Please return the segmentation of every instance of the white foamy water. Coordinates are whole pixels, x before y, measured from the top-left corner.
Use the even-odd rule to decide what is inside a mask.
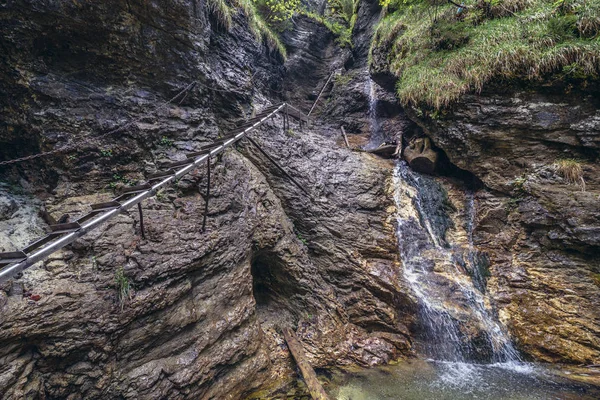
[[[466,248],[445,241],[445,227],[450,217],[444,215],[442,203],[443,191],[433,179],[411,171],[405,162],[399,162],[394,175],[395,198],[397,209],[397,227],[398,245],[404,276],[419,304],[424,355],[440,361],[466,362],[471,360],[473,354],[481,353],[480,349],[473,348],[470,339],[464,332],[482,331],[489,348],[487,362],[521,363],[521,359],[505,329],[495,318],[483,289],[484,280],[477,262],[479,258],[473,242],[473,229],[476,211],[473,193],[467,193],[465,207],[467,238]],[[465,261],[473,272],[470,276],[458,261],[466,253]],[[462,366],[452,371],[458,373]],[[458,304],[456,297],[460,293]]]

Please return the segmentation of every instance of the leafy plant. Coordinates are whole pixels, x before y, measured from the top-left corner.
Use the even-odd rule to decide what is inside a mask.
[[[122,311],[127,300],[131,300],[131,291],[132,287],[128,278],[125,276],[123,267],[118,267],[115,273],[115,286],[117,293],[117,298],[121,307],[121,311]]]
[[[253,0],[257,7],[268,23],[276,28],[277,30],[282,31],[289,27],[292,16],[300,11],[301,1],[299,0]]]
[[[308,246],[308,243],[306,239],[299,233],[297,233],[297,237],[300,241],[301,242],[306,246]]]
[[[166,193],[164,189],[160,189],[156,194],[156,199],[160,202],[164,202],[167,198]]]
[[[517,194],[519,196],[525,195],[527,192],[525,185],[527,181],[527,176],[523,175],[519,177],[514,179],[512,183],[513,189]]]
[[[104,157],[111,157],[113,154],[112,149],[101,149],[100,152],[101,156]]]
[[[164,136],[163,135],[160,141],[160,145],[164,146],[169,147],[173,146],[173,140],[170,139]]]
[[[109,186],[111,189],[115,189],[119,184],[120,183],[127,185],[132,185],[133,181],[132,180],[121,175],[117,173],[113,174],[111,182],[110,181]]]

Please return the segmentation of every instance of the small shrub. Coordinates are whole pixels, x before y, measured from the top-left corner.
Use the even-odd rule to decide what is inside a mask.
[[[525,185],[527,181],[527,179],[525,175],[521,175],[523,176],[514,179],[512,183],[513,189],[518,196],[522,196],[526,194],[527,192]]]
[[[300,241],[301,242],[306,246],[308,245],[308,243],[306,239],[302,237],[303,236],[299,233],[297,233],[297,237]]]
[[[349,84],[352,80],[353,78],[353,74],[347,73],[345,74],[336,74],[334,78],[334,80],[335,84],[341,86],[345,86]]]
[[[115,273],[115,287],[117,291],[117,298],[119,302],[122,311],[127,300],[131,300],[131,290],[132,288],[128,278],[125,276],[123,267],[118,267]]]
[[[115,189],[119,184],[120,183],[127,185],[132,185],[134,182],[130,179],[120,175],[121,174],[113,174],[112,180],[109,184],[110,189]]]
[[[555,163],[555,167],[559,175],[563,177],[569,184],[581,185],[583,191],[585,191],[585,181],[583,177],[583,170],[579,161],[571,159],[562,159],[564,160],[559,160]]]
[[[160,145],[169,147],[173,146],[173,140],[170,139],[164,136],[163,136],[160,141]]]

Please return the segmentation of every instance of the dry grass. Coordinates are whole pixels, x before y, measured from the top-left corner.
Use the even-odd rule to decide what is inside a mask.
[[[431,8],[425,0],[412,0],[384,18],[378,25],[371,48],[371,53],[377,47],[379,53],[387,54],[391,72],[398,76],[397,91],[402,103],[439,109],[449,105],[466,92],[479,92],[492,81],[501,82],[524,79],[533,81],[546,79],[549,75],[557,75],[567,79],[597,79],[600,75],[600,0],[573,1],[566,13],[560,13],[552,2],[545,0],[507,0],[503,2],[494,2],[490,9],[482,8],[485,3],[479,0],[465,0],[468,10],[458,15],[455,6],[447,3],[439,7],[435,23],[431,15]]]
[[[583,191],[585,191],[585,181],[583,177],[583,170],[579,161],[571,159],[564,159],[558,160],[555,164],[555,168],[559,175],[561,175],[569,184],[580,185]]]

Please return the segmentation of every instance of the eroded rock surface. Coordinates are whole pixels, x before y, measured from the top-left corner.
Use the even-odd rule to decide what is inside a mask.
[[[474,234],[476,245],[490,256],[491,277],[487,285],[498,306],[500,317],[508,326],[520,349],[533,358],[546,361],[597,364],[600,358],[600,287],[598,278],[600,246],[600,170],[598,159],[600,140],[600,110],[596,88],[592,87],[585,91],[565,92],[565,88],[542,88],[533,92],[491,90],[479,96],[467,96],[447,113],[436,119],[428,119],[411,114],[435,143],[445,151],[452,163],[475,174],[487,187],[475,196],[478,213]],[[582,167],[585,189],[580,181],[571,184],[560,169],[560,160],[575,160]]]
[[[256,135],[257,140],[311,193],[313,200],[295,187],[247,143],[214,161],[207,230],[201,233],[206,177],[202,168],[143,204],[147,239],[141,239],[137,212],[119,216],[0,289],[0,393],[7,398],[240,398],[259,388],[271,392],[296,374],[277,327],[285,325],[295,328],[315,366],[381,363],[410,353],[411,343],[406,326],[412,321],[411,303],[400,283],[390,188],[391,164],[340,148],[314,130],[283,132],[277,120]],[[241,12],[235,13],[231,31],[222,29],[203,3],[166,1],[156,3],[111,1],[96,3],[58,1],[51,2],[17,1],[3,6],[1,17],[3,54],[0,69],[1,116],[0,154],[4,160],[82,141],[75,151],[2,169],[2,179],[19,184],[30,194],[23,206],[34,210],[40,202],[50,219],[81,214],[89,204],[110,199],[117,188],[138,182],[164,162],[177,160],[227,131],[234,120],[257,111],[282,81],[282,61],[254,39]],[[24,222],[14,210],[15,191],[4,191],[0,208],[4,224],[23,224],[25,229],[36,233],[47,227],[40,217]],[[134,123],[118,134],[97,139],[97,135],[133,119]],[[197,86],[171,104],[163,103],[195,79]],[[3,245],[12,251],[30,238],[23,235]]]

